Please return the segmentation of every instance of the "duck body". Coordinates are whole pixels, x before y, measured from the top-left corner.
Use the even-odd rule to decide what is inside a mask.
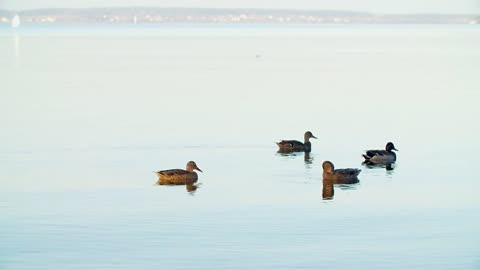
[[[194,170],[202,171],[193,161],[187,162],[186,170],[180,169],[174,169],[164,170],[156,172],[156,173],[159,178],[157,182],[158,185],[190,185],[198,181],[198,175]]]
[[[334,169],[334,164],[329,161],[325,161],[322,165],[323,169],[323,173],[322,175],[324,180],[332,181],[335,184],[352,184],[357,183],[359,182],[358,177],[361,171],[360,169],[351,168],[341,169]]]
[[[185,170],[179,169],[172,169],[170,170],[165,170],[156,172],[159,178],[157,182],[157,184],[162,185],[183,185],[192,184],[198,181],[198,176],[196,172],[190,172]]]
[[[390,164],[395,162],[396,160],[396,153],[392,151],[398,151],[393,144],[394,143],[388,142],[385,150],[367,150],[365,154],[361,154],[365,159],[364,163],[375,164]]]
[[[284,152],[311,152],[311,143],[309,142],[303,143],[299,141],[295,140],[282,140],[282,141],[275,143],[279,146],[279,151]]]
[[[297,140],[283,140],[279,142],[276,143],[279,148],[279,152],[311,152],[311,145],[310,138],[313,138],[318,139],[309,131],[307,131],[304,135],[304,141],[303,143]]]
[[[365,162],[370,163],[377,164],[381,164],[392,163],[396,161],[396,154],[393,152],[389,153],[384,150],[369,150],[362,156],[365,158]]]

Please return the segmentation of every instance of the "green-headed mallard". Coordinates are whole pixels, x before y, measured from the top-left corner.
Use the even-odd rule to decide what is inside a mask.
[[[194,161],[189,161],[186,166],[186,170],[178,169],[173,169],[160,171],[156,172],[159,178],[156,184],[163,185],[179,185],[192,184],[196,182],[198,178],[197,173],[193,170],[197,170],[203,172],[196,164]]]
[[[359,181],[357,177],[361,171],[360,169],[349,168],[345,169],[335,169],[333,163],[329,161],[325,161],[322,165],[323,169],[323,179],[330,180],[334,182],[332,183],[339,184],[351,184],[358,183]]]
[[[279,152],[302,152],[302,151],[306,152],[310,152],[311,150],[311,145],[310,138],[318,139],[309,131],[307,131],[304,135],[304,143],[301,142],[296,140],[283,140],[279,142],[275,143],[277,144],[279,148]]]
[[[364,154],[362,154],[365,159],[364,163],[379,164],[390,164],[396,161],[396,155],[393,151],[393,150],[398,151],[392,142],[387,142],[385,150],[369,150]]]

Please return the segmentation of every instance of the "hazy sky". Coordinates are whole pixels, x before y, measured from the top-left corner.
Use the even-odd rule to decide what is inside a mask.
[[[309,9],[336,10],[369,11],[371,12],[384,13],[461,13],[476,14],[480,13],[480,0],[205,0],[201,1],[189,0],[138,0],[134,1],[130,0],[0,0],[0,8],[11,9],[47,8],[56,7],[100,7],[123,6],[147,6],[170,7],[194,7],[243,8],[286,8]]]

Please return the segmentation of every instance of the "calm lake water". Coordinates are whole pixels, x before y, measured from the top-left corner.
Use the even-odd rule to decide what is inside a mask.
[[[480,269],[480,181],[476,167],[479,163],[480,113],[480,28],[476,26],[410,26],[190,27],[186,26],[99,28],[22,28],[17,32],[0,28],[0,184],[0,269]],[[184,167],[188,160],[195,160],[201,169],[198,190],[189,192],[185,186],[155,186],[155,170]],[[333,199],[322,199],[322,161],[331,160],[338,168],[353,167],[362,169],[357,185],[335,185]],[[382,148],[391,140],[399,150],[398,161],[393,169],[363,167],[361,154],[365,149]],[[278,154],[274,142],[283,139],[301,139],[307,129],[317,136],[310,156]]]

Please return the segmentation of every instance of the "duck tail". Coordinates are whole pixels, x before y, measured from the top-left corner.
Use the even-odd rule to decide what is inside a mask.
[[[365,161],[369,161],[371,157],[368,156],[364,154],[361,155],[365,158]]]

